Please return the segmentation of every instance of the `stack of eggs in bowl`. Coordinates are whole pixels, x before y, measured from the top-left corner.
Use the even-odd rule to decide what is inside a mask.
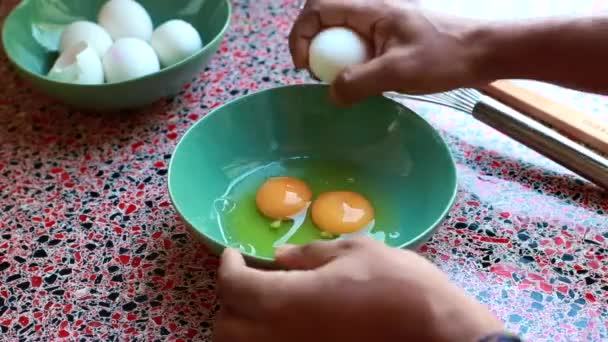
[[[161,66],[168,67],[192,55],[203,47],[200,35],[192,25],[180,19],[169,20],[154,30],[152,20],[144,7],[134,0],[110,0],[102,7],[98,17],[98,24],[88,21],[77,21],[67,26],[63,31],[59,48],[60,54],[47,76],[58,81],[81,84],[100,84],[126,81],[151,74],[160,70]]]
[[[106,111],[135,109],[178,94],[185,84],[200,76],[201,69],[205,67],[217,51],[230,23],[231,7],[229,0],[174,0],[168,1],[144,0],[22,0],[11,12],[2,25],[2,44],[8,58],[22,77],[35,88],[62,103],[81,110]]]

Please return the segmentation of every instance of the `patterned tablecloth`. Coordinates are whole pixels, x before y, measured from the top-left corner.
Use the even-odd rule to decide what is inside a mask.
[[[167,340],[171,341],[208,340],[213,310],[217,307],[214,280],[218,259],[207,254],[204,247],[191,241],[171,205],[165,187],[168,161],[178,139],[188,127],[221,103],[264,88],[310,80],[306,74],[293,71],[285,39],[298,8],[295,0],[235,0],[232,27],[208,69],[186,86],[178,97],[132,114],[95,115],[69,110],[33,91],[17,77],[4,56],[0,57],[0,278],[0,340]],[[420,250],[450,275],[453,280],[490,307],[505,321],[509,329],[535,341],[593,341],[608,340],[608,196],[546,159],[464,115],[434,106],[407,102],[438,129],[450,145],[458,166],[460,187],[457,203],[431,242]],[[467,14],[534,15],[599,10],[607,1],[429,1],[430,5]],[[608,120],[608,99],[530,83],[538,90]],[[1,0],[0,15],[5,16],[16,1]]]

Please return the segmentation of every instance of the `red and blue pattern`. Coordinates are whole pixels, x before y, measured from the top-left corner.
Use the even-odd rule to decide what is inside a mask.
[[[215,280],[218,259],[192,240],[170,204],[166,188],[167,165],[178,139],[190,126],[218,105],[246,94],[271,87],[312,81],[306,73],[293,71],[285,39],[297,12],[299,0],[235,0],[233,24],[220,50],[207,69],[185,86],[179,96],[136,112],[111,115],[88,114],[68,109],[31,90],[16,74],[3,54],[0,58],[0,78],[3,92],[0,96],[0,341],[104,340],[109,341],[208,341],[216,303]],[[463,114],[429,105],[407,102],[438,129],[450,145],[458,165],[460,188],[456,205],[433,239],[419,250],[450,275],[452,280],[489,307],[505,321],[509,330],[533,341],[595,341],[608,340],[608,195],[555,164]],[[544,92],[608,120],[608,99],[534,84]],[[17,1],[0,1],[0,16],[4,17]]]

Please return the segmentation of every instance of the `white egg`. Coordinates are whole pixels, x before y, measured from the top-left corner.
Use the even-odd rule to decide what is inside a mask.
[[[369,58],[369,47],[366,41],[357,33],[347,28],[341,27],[333,27],[322,31],[316,36],[312,40],[309,50],[309,66],[314,75],[324,82],[328,83],[332,83],[342,70],[346,67],[366,62]]]
[[[62,82],[88,85],[101,84],[104,82],[104,75],[102,63],[96,50],[86,42],[81,41],[61,54],[49,72],[48,77],[54,80]]]
[[[77,21],[65,27],[61,35],[59,51],[63,52],[67,50],[71,47],[83,41],[96,50],[100,58],[102,57],[112,44],[112,40],[109,34],[105,30],[104,28],[95,23],[87,21]]]
[[[170,20],[157,28],[153,33],[151,39],[151,44],[158,55],[161,63],[165,67],[170,66],[179,62],[191,56],[202,48],[202,40],[197,30],[190,24],[182,20]]]
[[[109,0],[101,9],[98,18],[99,23],[107,30],[111,37],[115,40],[122,38],[138,38],[148,42],[153,32],[153,24],[149,15],[142,5],[133,0]]]
[[[118,40],[112,45],[103,58],[103,65],[107,81],[110,83],[115,82],[121,82],[141,77],[156,72],[160,70],[160,64],[157,56],[153,48],[146,42],[137,38],[123,38]]]

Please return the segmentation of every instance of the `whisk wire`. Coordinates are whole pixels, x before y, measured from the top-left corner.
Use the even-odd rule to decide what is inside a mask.
[[[470,114],[478,120],[522,143],[571,170],[603,187],[608,189],[608,159],[583,145],[567,137],[538,121],[532,119],[474,89],[463,88],[447,92],[424,95],[414,95],[398,93],[387,93],[386,95],[395,99],[411,99],[447,107]]]
[[[422,95],[414,95],[394,92],[388,93],[391,97],[401,99],[407,99],[421,101],[438,105],[444,106],[470,114],[472,113],[474,108],[479,101],[482,94],[476,90],[468,88],[462,88],[456,90],[445,92]]]

